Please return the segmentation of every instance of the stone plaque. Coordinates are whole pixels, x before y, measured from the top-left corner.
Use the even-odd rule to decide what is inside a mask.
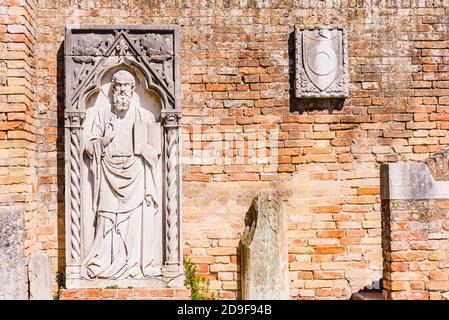
[[[282,208],[283,202],[281,198],[269,196],[255,198],[245,218],[245,230],[241,239],[242,293],[242,298],[246,300],[270,300],[289,299],[288,274],[288,253],[287,230],[287,217]]]
[[[347,40],[344,28],[331,26],[306,28],[297,26],[295,29],[296,61],[295,90],[297,98],[344,98],[348,96],[348,73]]]
[[[26,270],[24,240],[24,227],[23,214],[21,210],[12,206],[0,208],[0,300],[23,300],[27,299],[26,276]]]
[[[31,254],[29,261],[28,275],[29,281],[29,296],[30,300],[52,300],[51,289],[51,281],[50,262],[49,258],[47,254],[43,252],[38,252]]]
[[[180,119],[179,48],[179,32],[177,26],[95,26],[75,27],[67,26],[66,30],[65,47],[65,134],[66,186],[65,191],[67,259],[66,284],[68,289],[114,286],[121,287],[183,287],[183,272],[180,235],[180,208],[179,124]]]

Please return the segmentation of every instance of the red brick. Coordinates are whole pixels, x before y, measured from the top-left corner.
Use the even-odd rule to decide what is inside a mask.
[[[311,207],[311,211],[314,213],[339,213],[341,210],[341,206],[318,206],[316,207]]]
[[[357,189],[357,195],[379,195],[380,193],[380,187],[361,187]]]
[[[253,173],[233,173],[229,174],[229,180],[232,181],[255,181],[259,180],[259,174]]]
[[[314,271],[313,274],[314,279],[343,279],[345,275],[344,272],[332,272],[318,271]]]
[[[228,91],[237,89],[235,84],[206,84],[206,90],[209,91]]]
[[[60,299],[63,300],[69,300],[76,299],[84,297],[84,293],[83,290],[69,290],[65,289],[60,291]]]
[[[341,254],[345,252],[345,248],[343,247],[315,247],[314,249],[316,254]]]
[[[207,130],[223,133],[227,130],[239,130],[280,128],[278,166],[257,165],[250,163],[222,172],[223,164],[183,165],[184,217],[189,225],[183,231],[183,239],[209,240],[212,246],[223,238],[235,239],[244,229],[243,217],[255,195],[269,190],[287,195],[291,204],[289,232],[311,232],[319,239],[336,239],[348,253],[361,256],[360,269],[381,268],[380,253],[380,208],[378,164],[390,161],[419,161],[449,144],[445,134],[449,110],[447,39],[440,31],[445,16],[444,7],[411,8],[406,23],[390,12],[384,12],[385,21],[384,28],[370,28],[367,38],[384,39],[392,29],[403,42],[385,42],[367,52],[368,42],[362,37],[350,43],[350,94],[341,107],[332,109],[323,101],[314,101],[310,107],[301,99],[290,99],[294,92],[287,52],[290,31],[283,27],[296,23],[294,17],[315,14],[318,9],[268,6],[262,11],[255,9],[249,13],[235,5],[223,25],[218,27],[212,23],[217,17],[215,4],[209,4],[203,9],[213,14],[206,19],[195,17],[188,11],[183,12],[169,5],[163,8],[156,4],[142,5],[137,16],[130,7],[118,14],[109,8],[79,9],[84,24],[108,23],[112,16],[120,24],[143,24],[148,19],[168,23],[178,24],[180,15],[185,23],[181,28],[181,61],[183,124],[187,139],[191,139],[192,123],[199,121],[207,122]],[[0,176],[7,188],[0,196],[0,202],[6,205],[19,204],[26,207],[27,254],[44,248],[51,255],[52,269],[56,270],[59,254],[64,252],[63,239],[57,242],[61,211],[65,207],[60,188],[64,179],[60,178],[62,141],[57,116],[60,112],[59,98],[63,93],[59,84],[59,59],[65,17],[52,3],[42,4],[39,9],[27,6],[27,14],[17,0],[8,0],[3,6],[12,6],[0,21],[0,47],[6,49],[6,69],[0,62],[0,86],[5,95],[0,98],[0,146]],[[392,233],[393,241],[409,238],[403,242],[416,253],[393,255],[392,270],[421,266],[421,250],[433,261],[443,262],[447,254],[429,250],[431,243],[415,241],[421,236],[414,234]],[[324,267],[338,266],[341,262],[330,253],[321,253],[310,258]],[[330,289],[312,290],[313,297],[344,297],[344,291]],[[363,30],[364,26],[357,12],[346,22]],[[299,279],[292,283],[292,298],[301,298]],[[350,275],[344,275],[354,293],[361,289]],[[223,298],[239,298],[239,290],[222,291]],[[406,231],[412,224],[397,222],[395,231]],[[421,282],[410,282],[412,290],[424,290]],[[262,32],[247,32],[254,23],[261,27]],[[401,50],[402,46],[409,48],[401,55],[384,54]],[[120,289],[117,298],[127,298],[127,289]],[[315,213],[312,221],[304,221],[304,214]],[[411,293],[407,298],[425,297],[424,293]],[[237,258],[235,254],[219,257],[228,258],[236,264]],[[90,291],[76,293],[79,300]],[[305,243],[295,242],[295,247],[303,247]],[[27,169],[20,173],[5,170]],[[220,212],[212,221],[211,212]],[[209,148],[211,144],[201,143],[201,147]],[[237,287],[235,281],[225,286]],[[330,8],[328,13],[331,17],[335,9]],[[301,254],[294,254],[294,258],[302,259]],[[443,203],[438,205],[443,209],[449,207]],[[201,269],[209,264],[201,261]],[[186,253],[196,248],[186,247]],[[229,150],[235,155],[239,150]],[[335,230],[340,225],[346,229]],[[218,287],[224,284],[217,280]]]
[[[344,236],[344,231],[342,230],[327,230],[325,231],[318,231],[317,233],[317,237],[320,238],[340,238]]]
[[[110,298],[117,297],[118,291],[118,289],[102,289],[101,292],[102,297],[106,298]]]
[[[102,295],[100,289],[87,289],[85,290],[84,291],[84,296],[87,298],[100,298]]]

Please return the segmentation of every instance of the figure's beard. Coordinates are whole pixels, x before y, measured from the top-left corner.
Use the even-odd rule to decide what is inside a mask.
[[[131,96],[125,93],[126,94],[118,94],[118,93],[113,95],[113,105],[116,111],[121,112],[125,112],[128,110],[131,103]]]

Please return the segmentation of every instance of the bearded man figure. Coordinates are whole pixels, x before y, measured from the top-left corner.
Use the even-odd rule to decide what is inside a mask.
[[[111,88],[111,104],[99,104],[91,127],[85,129],[85,153],[89,159],[88,166],[93,178],[93,200],[92,207],[95,214],[95,234],[92,246],[82,265],[81,276],[86,279],[140,279],[160,274],[160,270],[154,264],[155,256],[154,217],[160,208],[157,178],[157,168],[160,151],[157,146],[160,137],[154,136],[155,143],[151,143],[152,138],[146,139],[136,151],[136,139],[143,139],[136,136],[135,129],[145,124],[156,126],[153,114],[142,107],[132,99],[135,88],[135,77],[124,69],[113,74]]]

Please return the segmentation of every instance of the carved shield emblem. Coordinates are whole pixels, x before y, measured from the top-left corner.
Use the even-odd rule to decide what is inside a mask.
[[[324,91],[335,81],[338,74],[339,69],[338,50],[339,52],[338,43],[336,48],[333,40],[336,38],[336,34],[332,36],[331,32],[327,30],[323,30],[316,35],[311,35],[303,34],[303,63],[305,71],[310,80],[320,91]]]
[[[344,98],[348,96],[348,70],[347,43],[345,30],[341,27],[330,26],[326,27],[302,27],[296,26],[295,29],[296,68],[295,73],[295,87],[296,97],[313,98],[324,98],[329,97]]]

